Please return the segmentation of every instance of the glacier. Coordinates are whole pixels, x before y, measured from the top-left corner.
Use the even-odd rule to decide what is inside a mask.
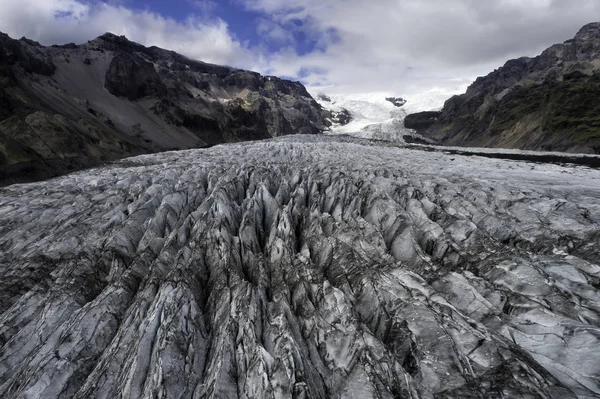
[[[322,136],[288,136],[265,141],[220,145],[210,148],[139,156],[42,182],[0,187],[0,398],[597,398],[600,390],[600,170],[571,164],[549,164],[461,155],[339,135]]]
[[[441,109],[445,101],[454,94],[458,94],[458,90],[438,89],[433,89],[419,93],[409,94],[404,105],[400,106],[393,105],[387,98],[396,96],[389,92],[371,92],[354,94],[330,92],[335,88],[328,88],[325,93],[317,87],[309,88],[316,100],[321,106],[335,114],[346,110],[352,117],[349,123],[342,125],[334,123],[325,134],[336,135],[341,134],[359,138],[381,140],[397,143],[405,143],[407,138],[417,139],[417,141],[432,144],[432,141],[418,134],[413,130],[404,127],[404,119],[409,114],[417,112]]]

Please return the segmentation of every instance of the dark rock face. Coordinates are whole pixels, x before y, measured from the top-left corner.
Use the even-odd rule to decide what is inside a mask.
[[[478,78],[467,90],[465,94],[451,98],[445,103],[442,114],[434,125],[422,129],[420,133],[445,144],[453,145],[516,148],[525,149],[600,153],[600,126],[598,105],[600,64],[600,23],[593,23],[583,27],[572,40],[551,46],[538,57],[510,60],[504,66],[484,77]]]
[[[112,59],[105,77],[105,86],[108,91],[117,96],[124,96],[131,100],[136,100],[143,97],[150,96],[155,96],[159,97],[166,93],[166,88],[162,83],[158,74],[155,69],[153,64],[144,60],[135,54],[119,53]],[[89,58],[86,59],[90,65]]]
[[[52,75],[55,71],[56,67],[51,58],[43,51],[43,47],[38,43],[27,39],[22,39],[18,41],[12,39],[7,35],[0,32],[0,47],[2,48],[4,61],[9,65],[15,65],[21,68],[28,73],[33,73],[48,76]]]
[[[344,398],[591,398],[600,396],[600,265],[600,171],[592,169],[527,163],[395,148],[380,143],[330,136],[291,136],[272,140],[142,156],[45,182],[0,188],[0,397],[5,398]]]
[[[413,129],[420,133],[434,125],[437,121],[441,114],[441,111],[426,111],[423,112],[407,115],[404,121],[404,126],[409,129]]]
[[[85,44],[46,47],[26,39],[14,40],[0,33],[0,164],[0,184],[52,176],[125,156],[156,151],[202,147],[221,143],[269,138],[294,133],[317,134],[326,128],[330,114],[319,106],[301,84],[248,71],[191,60],[174,52],[154,47],[147,48],[124,37],[108,33]],[[29,116],[41,112],[49,126],[37,125],[32,131],[26,120]],[[77,143],[78,150],[63,148],[61,143]],[[60,126],[53,122],[58,117],[64,118]]]
[[[406,104],[407,100],[404,99],[400,97],[386,97],[386,100],[393,104],[393,105],[397,107],[401,107]]]
[[[331,119],[332,123],[337,125],[342,126],[346,125],[351,122],[352,118],[351,114],[348,110],[344,109],[339,110],[341,111],[332,111],[331,114]]]

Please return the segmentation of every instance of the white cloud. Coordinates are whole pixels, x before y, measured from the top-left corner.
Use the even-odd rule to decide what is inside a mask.
[[[243,38],[235,38],[225,21],[211,16],[221,3],[214,0],[184,0],[197,5],[197,14],[181,22],[147,11],[135,11],[127,7],[129,0],[0,0],[0,29],[14,37],[26,36],[46,44],[73,42],[81,43],[110,31],[146,45],[154,45],[173,50],[204,61],[232,65],[302,80],[308,85],[333,87],[328,90],[349,92],[386,91],[402,95],[438,88],[448,91],[461,91],[477,76],[486,74],[509,59],[525,55],[534,56],[551,44],[571,38],[581,26],[600,15],[600,0],[578,0],[575,5],[572,0],[343,0],[226,0],[263,13],[264,18],[250,21],[269,44],[249,47]],[[302,36],[316,46],[313,50],[299,55],[295,48],[294,36]],[[274,55],[265,50],[275,44],[282,48]]]
[[[200,11],[201,15],[203,15],[207,16],[214,12],[214,11],[218,9],[218,5],[217,2],[210,0],[187,0],[189,3],[193,5]]]
[[[414,92],[437,87],[464,89],[465,85],[477,76],[486,74],[509,59],[525,55],[534,56],[550,45],[571,38],[581,26],[600,15],[600,2],[596,0],[580,0],[575,3],[569,0],[382,0],[372,1],[356,0],[334,1],[312,0],[245,0],[244,5],[253,10],[271,14],[284,26],[292,20],[306,21],[304,28],[312,35],[335,32],[322,37],[321,48],[308,54],[299,56],[286,49],[269,60],[273,73],[294,76],[301,68],[308,70],[316,68],[329,72],[310,75],[304,79],[310,84],[333,85],[344,91],[386,90],[401,93]]]
[[[285,29],[284,27],[277,23],[265,18],[260,18],[257,22],[257,33],[263,37],[263,39],[281,44],[292,43],[293,41],[293,35],[290,31]]]
[[[72,0],[3,0],[0,9],[0,29],[11,36],[18,38],[24,36],[45,44],[57,44],[71,42],[81,43],[94,38],[108,31],[120,35],[125,35],[131,40],[150,46],[154,45],[176,51],[191,57],[209,62],[239,66],[253,65],[256,57],[230,34],[227,24],[221,19],[208,19],[204,16],[192,16],[182,23],[148,11],[135,11],[117,3],[87,2]],[[197,3],[205,9],[210,6],[210,2],[202,1]]]

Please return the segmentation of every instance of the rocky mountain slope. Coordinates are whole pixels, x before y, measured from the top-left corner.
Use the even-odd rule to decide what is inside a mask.
[[[414,127],[421,133],[444,144],[466,146],[497,147],[594,153],[600,153],[600,52],[600,23],[592,23],[583,27],[573,39],[552,46],[535,58],[521,58],[509,61],[502,67],[488,75],[477,79],[464,94],[450,98],[439,115],[413,115],[406,119],[406,127]]]
[[[600,208],[600,170],[583,167],[501,160],[403,148],[344,136],[305,135],[141,156],[47,181],[0,188],[0,398],[9,398],[596,398],[600,395]]]
[[[67,171],[134,154],[206,146],[226,142],[261,139],[294,133],[317,133],[325,128],[329,114],[320,107],[301,84],[248,71],[190,60],[176,53],[154,47],[148,48],[108,33],[85,44],[44,47],[28,39],[14,40],[0,33],[0,183],[24,179],[52,176]]]

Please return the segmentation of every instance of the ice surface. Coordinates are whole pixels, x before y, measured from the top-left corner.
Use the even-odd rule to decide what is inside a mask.
[[[404,136],[417,136],[413,130],[404,128],[404,118],[409,114],[417,112],[441,109],[445,101],[455,93],[451,91],[439,90],[435,89],[406,97],[400,96],[407,100],[406,104],[398,108],[385,98],[396,96],[392,93],[380,92],[353,94],[327,94],[325,100],[317,88],[312,88],[312,92],[317,101],[325,108],[338,112],[345,109],[351,114],[352,120],[347,124],[342,126],[336,125],[332,126],[328,134],[345,134],[360,138],[383,140],[398,143],[405,143]],[[423,140],[428,141],[420,136],[418,137]]]
[[[289,136],[269,141],[222,145],[207,149],[146,155],[39,183],[15,185],[0,189],[0,398],[106,398],[125,397],[198,398],[336,398],[340,397],[411,398],[592,398],[600,396],[600,170],[583,167],[494,159],[407,148],[341,136]]]

